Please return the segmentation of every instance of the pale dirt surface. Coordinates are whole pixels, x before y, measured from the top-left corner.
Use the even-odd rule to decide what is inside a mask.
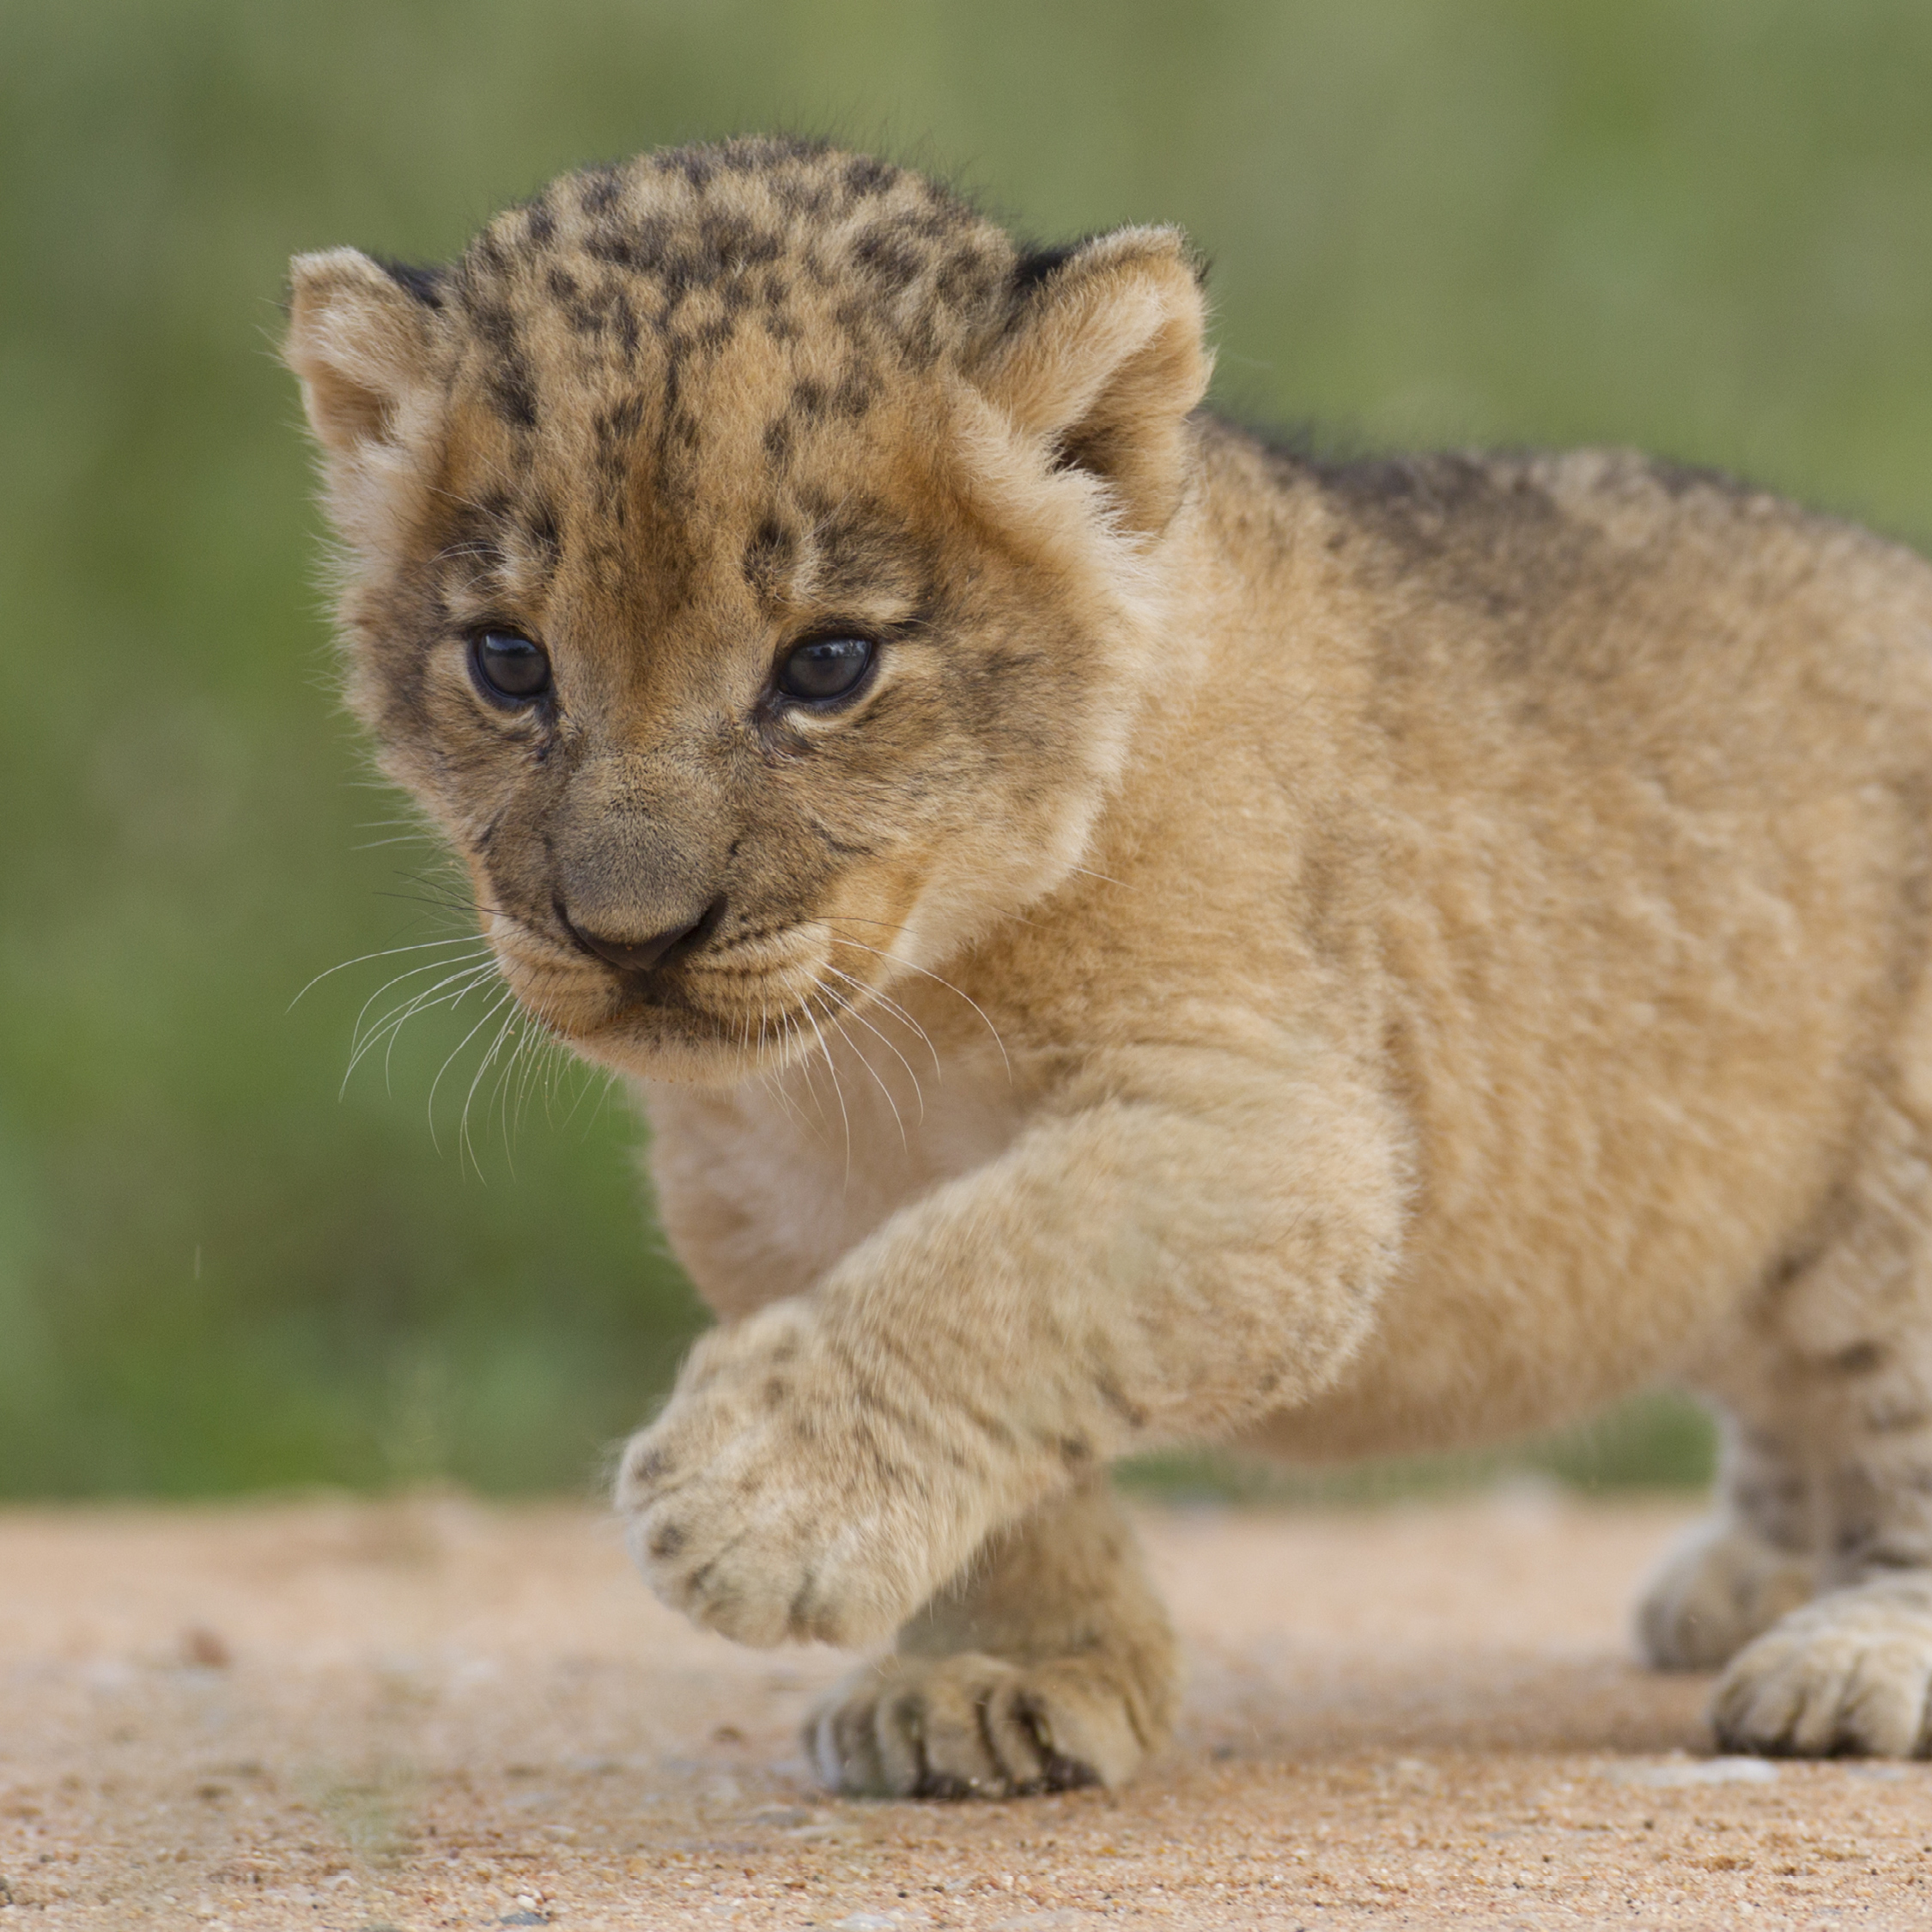
[[[800,1713],[847,1661],[823,1652],[749,1653],[696,1633],[653,1602],[628,1571],[611,1525],[591,1509],[428,1500],[0,1513],[0,1870],[10,1892],[0,1932],[130,1927],[295,1928],[330,1932],[552,1923],[570,1932],[667,1926],[940,1928],[1348,1926],[1932,1926],[1932,1766],[1788,1764],[1759,1782],[1697,1782],[1705,1681],[1649,1675],[1631,1662],[1625,1630],[1637,1579],[1687,1514],[1677,1504],[1589,1505],[1519,1492],[1448,1505],[1284,1514],[1148,1511],[1146,1540],[1187,1641],[1191,1682],[1180,1737],[1132,1789],[998,1805],[831,1802],[814,1789],[794,1740]]]

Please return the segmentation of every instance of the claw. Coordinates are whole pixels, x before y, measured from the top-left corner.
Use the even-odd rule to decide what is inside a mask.
[[[1097,1661],[1064,1659],[1028,1668],[984,1654],[965,1653],[933,1661],[893,1658],[854,1675],[807,1721],[805,1747],[823,1784],[848,1795],[957,1800],[969,1797],[1014,1797],[1123,1781],[1144,1755],[1124,1685],[1113,1674],[1117,1667]]]

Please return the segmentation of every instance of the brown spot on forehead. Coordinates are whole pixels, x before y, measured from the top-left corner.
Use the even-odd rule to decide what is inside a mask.
[[[469,325],[471,367],[478,376],[485,401],[499,420],[513,429],[526,430],[536,426],[538,410],[537,376],[516,312],[503,293],[471,274],[459,271],[455,283],[460,313]]]
[[[930,597],[931,567],[909,526],[881,500],[849,495],[834,503],[812,490],[801,490],[787,501],[771,503],[762,513],[743,546],[741,575],[757,598],[769,607],[790,603],[855,616],[883,601],[920,605]]]
[[[853,244],[853,258],[866,270],[871,283],[888,294],[896,293],[917,279],[927,265],[928,257],[911,235],[896,232],[890,224],[882,224],[865,231]]]
[[[606,166],[585,170],[577,177],[579,205],[586,216],[594,217],[616,207],[623,196],[623,179],[616,167]]]
[[[562,556],[563,540],[562,522],[557,508],[548,496],[538,492],[526,506],[524,522],[533,544],[549,570],[554,570]]]
[[[769,511],[755,529],[744,547],[742,566],[744,580],[762,603],[772,604],[780,600],[787,587],[798,558],[799,544],[796,530]]]
[[[476,491],[445,489],[441,542],[430,561],[447,605],[448,595],[459,588],[473,596],[512,593],[540,594],[554,576],[562,557],[566,538],[565,511],[550,489],[527,479],[519,489],[495,488]]]
[[[810,525],[813,596],[833,604],[887,596],[911,599],[922,595],[923,577],[916,541],[906,521],[881,500],[849,495],[835,506],[819,507]]]
[[[531,246],[540,249],[547,247],[555,239],[556,231],[556,216],[550,204],[548,189],[525,207],[524,215],[526,239]]]
[[[874,157],[861,155],[853,158],[847,165],[844,174],[845,185],[853,195],[862,197],[884,194],[900,177],[900,171]]]

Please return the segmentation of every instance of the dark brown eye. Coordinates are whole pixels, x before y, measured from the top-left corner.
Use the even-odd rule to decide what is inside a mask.
[[[471,658],[474,676],[487,696],[499,702],[525,703],[541,696],[550,688],[550,665],[542,648],[520,635],[504,631],[487,631],[472,639]]]
[[[794,647],[782,660],[776,678],[778,689],[787,696],[805,702],[829,701],[846,695],[856,687],[873,660],[874,647],[869,641],[854,637],[829,637],[811,640]]]

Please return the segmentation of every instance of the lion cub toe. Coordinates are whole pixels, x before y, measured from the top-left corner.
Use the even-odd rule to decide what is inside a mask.
[[[1782,1551],[1737,1522],[1721,1517],[1698,1525],[1663,1561],[1647,1589],[1637,1611],[1637,1637],[1643,1655],[1654,1668],[1677,1670],[1715,1669],[1722,1666],[1747,1643],[1812,1598],[1817,1586],[1814,1562]]]
[[[1129,1777],[1155,1740],[1143,1734],[1146,1721],[1118,1662],[1097,1658],[1061,1658],[1029,1667],[969,1651],[936,1660],[895,1656],[866,1667],[841,1685],[806,1721],[804,1741],[820,1779],[829,1789],[849,1795],[947,1798],[1018,1796],[1089,1785],[1117,1786]]]
[[[1726,1750],[1800,1756],[1844,1753],[1904,1758],[1932,1755],[1932,1573],[1917,1572],[1834,1591],[1786,1617],[1737,1655],[1716,1687],[1712,1714],[1718,1741]]]

